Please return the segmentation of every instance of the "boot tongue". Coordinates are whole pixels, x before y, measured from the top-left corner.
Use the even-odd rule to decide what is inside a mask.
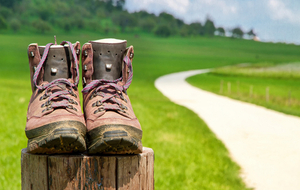
[[[122,73],[122,62],[123,56],[126,50],[127,41],[125,40],[111,39],[101,39],[103,40],[89,41],[92,45],[93,51],[93,66],[94,70],[93,75],[93,80],[98,79],[115,80],[121,77]]]
[[[56,79],[61,78],[65,78],[67,79],[71,77],[70,67],[71,65],[71,53],[69,50],[68,46],[55,45],[51,45],[49,51],[47,58],[44,64],[44,71],[43,80],[46,81],[50,82]],[[44,47],[40,47],[39,49],[41,53],[42,52],[44,51]]]

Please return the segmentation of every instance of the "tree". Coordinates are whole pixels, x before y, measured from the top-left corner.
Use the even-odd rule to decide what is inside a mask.
[[[239,27],[237,27],[233,29],[232,32],[232,37],[235,38],[243,38],[244,33],[242,29]]]
[[[200,24],[202,23],[196,22],[192,23],[189,25],[189,34],[192,35],[204,35],[204,29],[202,25]]]
[[[205,35],[212,36],[213,36],[216,29],[214,24],[212,20],[209,18],[208,17],[204,25],[204,29]]]
[[[185,24],[182,20],[178,19],[175,19],[178,27],[180,28],[184,26]]]
[[[226,33],[224,28],[223,27],[219,27],[215,30],[217,31],[217,35],[221,36],[225,36]]]
[[[0,0],[0,6],[8,7],[9,8],[13,8],[13,6],[17,3],[21,1],[22,0]]]
[[[108,12],[112,12],[114,8],[113,4],[113,0],[107,0],[105,6],[105,10]]]
[[[117,0],[116,2],[116,6],[117,10],[123,10],[123,8],[125,4],[125,0]]]
[[[190,29],[189,25],[186,25],[182,26],[179,32],[181,36],[185,37],[190,35]]]
[[[149,17],[140,21],[140,27],[141,27],[143,31],[150,32],[152,32],[156,24],[155,20],[153,18]]]
[[[165,22],[171,22],[175,21],[175,17],[174,19],[173,15],[169,14],[165,12],[161,12],[163,13],[160,13],[158,17],[160,20],[160,21]]]
[[[177,34],[179,29],[178,25],[178,21],[174,18],[174,16],[165,12],[161,12],[163,13],[160,13],[157,19],[158,20],[158,24],[161,25],[168,25],[171,30],[170,29],[172,35],[173,34]]]
[[[0,30],[5,29],[7,28],[7,24],[5,19],[1,16],[0,17]]]
[[[256,35],[253,30],[254,29],[250,29],[250,30],[251,31],[247,32],[248,37],[250,38],[254,38]]]
[[[1,16],[5,19],[11,18],[13,16],[13,12],[12,9],[5,7],[1,7],[0,5],[0,16]]]
[[[135,27],[137,24],[137,18],[135,17],[131,14],[127,12],[124,11],[122,12],[118,15],[116,15],[113,19],[115,22],[116,23],[121,27],[121,31],[124,32],[127,27]]]
[[[10,22],[10,27],[14,30],[12,31],[17,32],[19,29],[20,31],[21,25],[21,24],[19,20],[17,19],[12,19]]]
[[[37,20],[36,20],[32,22],[32,26],[39,32],[41,33],[45,33],[45,31],[47,31],[51,30],[51,28],[49,24],[45,21],[44,21],[41,19]]]
[[[155,31],[155,35],[162,37],[169,37],[171,34],[171,28],[167,25],[160,25]]]

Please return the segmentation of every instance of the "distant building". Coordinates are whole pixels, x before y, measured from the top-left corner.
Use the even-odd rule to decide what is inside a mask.
[[[253,38],[254,41],[260,41],[259,37],[255,36]]]

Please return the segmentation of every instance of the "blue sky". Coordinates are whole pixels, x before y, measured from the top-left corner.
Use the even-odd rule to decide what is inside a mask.
[[[221,26],[226,29],[230,29],[239,25],[247,33],[252,27],[262,41],[267,41],[295,43],[300,44],[300,0],[126,0],[125,8],[130,12],[136,12],[134,11],[144,10],[157,15],[163,11],[167,12],[173,15],[177,18],[183,19],[187,23],[189,23],[197,21],[204,22],[208,16],[212,19],[217,27]]]

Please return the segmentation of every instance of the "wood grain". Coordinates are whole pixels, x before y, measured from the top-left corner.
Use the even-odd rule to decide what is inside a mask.
[[[84,154],[78,155],[38,155],[27,153],[26,149],[22,150],[21,162],[22,176],[22,190],[31,190],[35,189],[40,190],[58,190],[62,189],[67,190],[71,189],[90,190],[126,190],[130,189],[137,190],[154,190],[154,153],[152,149],[148,148],[144,148],[143,153],[136,155],[94,155],[92,156]]]

